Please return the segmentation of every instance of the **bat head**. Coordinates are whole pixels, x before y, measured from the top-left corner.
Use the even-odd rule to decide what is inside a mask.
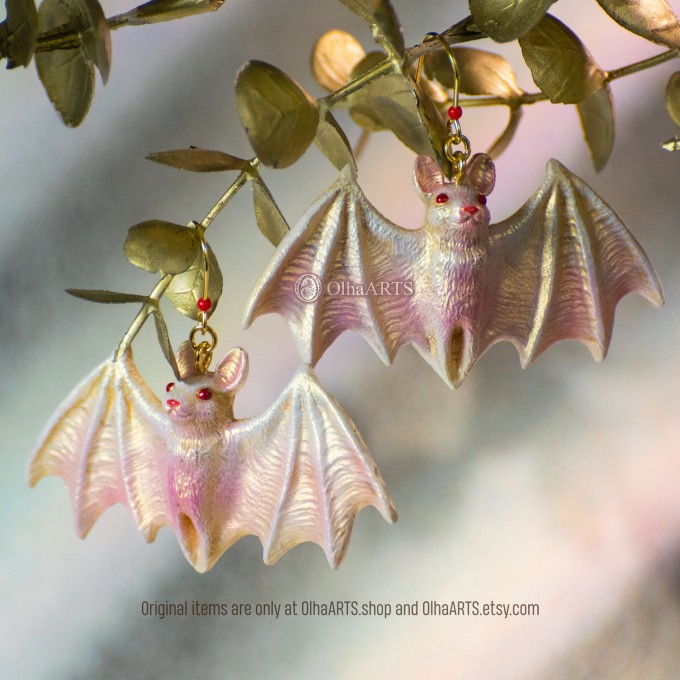
[[[495,169],[491,158],[485,154],[475,154],[467,164],[464,177],[459,184],[447,180],[436,162],[428,156],[422,155],[417,157],[414,169],[414,183],[416,191],[426,206],[425,225],[435,228],[439,232],[452,229],[478,233],[485,233],[490,221],[490,215],[486,203],[486,197],[493,189],[495,182]]]
[[[165,405],[169,418],[184,429],[208,429],[218,423],[225,424],[233,420],[233,404],[235,393],[244,385],[248,371],[248,355],[242,348],[231,349],[217,365],[214,372],[196,373],[194,365],[194,353],[189,342],[184,342],[177,353],[177,362],[180,370],[181,382],[169,383],[166,388],[167,394]]]

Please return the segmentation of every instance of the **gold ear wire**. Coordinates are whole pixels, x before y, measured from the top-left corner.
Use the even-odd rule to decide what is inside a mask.
[[[209,296],[209,256],[207,243],[204,234],[204,226],[194,221],[189,225],[195,228],[199,241],[203,258],[203,290],[201,298],[196,302],[199,311],[198,318],[199,324],[192,329],[189,338],[194,354],[194,364],[197,373],[203,373],[207,371],[212,358],[212,354],[217,342],[217,333],[207,324],[208,312],[212,306],[212,302]],[[210,336],[210,341],[204,340],[197,342],[195,337],[199,334]]]
[[[449,137],[444,145],[444,152],[449,161],[454,165],[455,169],[454,181],[458,184],[464,176],[466,163],[471,154],[470,144],[468,138],[462,134],[460,119],[462,111],[458,104],[461,78],[459,66],[450,46],[438,32],[427,32],[423,44],[429,39],[437,39],[448,55],[454,77],[453,82],[452,105],[448,110],[449,120],[448,124],[449,130]],[[419,85],[424,62],[424,54],[418,58],[416,73],[416,83]],[[463,150],[453,148],[462,144]]]

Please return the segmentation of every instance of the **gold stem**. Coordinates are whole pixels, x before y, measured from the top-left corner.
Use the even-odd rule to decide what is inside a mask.
[[[631,74],[636,73],[655,66],[680,56],[680,52],[673,50],[669,50],[649,58],[609,72],[605,74],[606,83],[611,81]]]
[[[118,346],[113,361],[119,360],[137,335],[174,278],[173,274],[164,274],[156,284],[149,296],[149,302],[145,302],[133,320]],[[257,170],[260,164],[260,160],[256,157],[250,160],[250,169],[242,171],[200,223],[205,230],[220,212],[245,184]]]

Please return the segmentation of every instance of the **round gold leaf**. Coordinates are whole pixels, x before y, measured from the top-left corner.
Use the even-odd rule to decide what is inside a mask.
[[[522,91],[517,84],[515,74],[509,62],[498,54],[474,48],[454,48],[453,52],[461,72],[460,90],[465,94],[474,95],[486,95],[495,96],[510,100],[521,95]],[[454,73],[447,53],[441,49],[429,54],[426,60],[426,70],[429,75],[448,88],[454,88]]]
[[[364,49],[352,35],[339,29],[334,29],[321,36],[314,46],[311,57],[311,64],[314,77],[321,86],[330,92],[337,90],[348,83],[353,69],[366,55]]]
[[[494,40],[498,42],[507,42],[522,37],[538,23],[554,0],[515,0],[511,2],[507,0],[470,0],[470,10],[475,23],[478,28]]]
[[[531,71],[535,83],[548,97],[553,103],[578,103],[605,85],[604,75],[576,34],[561,22],[550,15],[546,15],[536,26],[519,40],[524,58]]]
[[[680,125],[680,72],[676,72],[670,76],[666,87],[665,96],[666,107],[671,118],[676,125]]]
[[[260,61],[250,61],[238,72],[236,83],[236,99],[240,120],[258,157],[265,165],[280,168],[288,167],[298,160],[314,140],[319,120],[317,103],[292,79],[276,67]]]
[[[204,260],[201,250],[188,270],[180,274],[175,275],[166,290],[165,295],[179,312],[197,321],[198,317],[197,300],[202,297],[207,297],[203,289],[204,279]],[[209,278],[209,289],[207,295],[212,302],[212,309],[214,310],[222,293],[223,281],[219,265],[210,246],[208,246]]]
[[[628,30],[649,40],[676,50],[680,48],[680,22],[666,0],[646,0],[633,2],[624,0],[597,0],[600,5],[615,21]]]
[[[194,229],[159,220],[149,220],[130,227],[124,246],[124,251],[127,258],[133,265],[150,272],[157,272],[174,274],[184,272],[188,269],[194,260],[199,249],[199,242]]]

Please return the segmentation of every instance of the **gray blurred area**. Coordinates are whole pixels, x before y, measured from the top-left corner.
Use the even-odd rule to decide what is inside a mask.
[[[145,162],[145,153],[195,145],[247,156],[250,152],[234,106],[233,81],[237,68],[250,58],[273,62],[318,96],[322,94],[309,73],[309,52],[316,38],[331,27],[345,28],[371,50],[369,29],[338,2],[228,0],[219,12],[168,24],[120,30],[113,35],[113,70],[106,88],[99,83],[90,115],[77,131],[63,128],[37,81],[34,69],[3,73],[0,93],[2,242],[0,250],[2,397],[0,412],[2,508],[0,667],[6,678],[204,678],[355,678],[672,680],[680,676],[680,359],[678,187],[680,156],[661,151],[660,144],[677,132],[664,110],[663,89],[674,63],[616,82],[617,140],[610,164],[597,176],[592,169],[573,106],[528,106],[515,141],[497,164],[498,182],[488,205],[497,220],[515,210],[540,185],[548,158],[555,155],[609,201],[645,247],[665,286],[667,306],[658,312],[632,296],[620,304],[609,358],[599,366],[578,343],[559,343],[523,372],[512,345],[497,345],[482,359],[460,390],[451,392],[410,347],[401,351],[393,367],[385,367],[363,340],[346,333],[317,366],[322,381],[352,416],[377,461],[401,517],[390,527],[370,508],[359,515],[345,563],[332,572],[318,546],[300,545],[271,567],[264,566],[257,538],[242,539],[204,576],[191,570],[168,529],[147,546],[121,506],[106,512],[84,542],[76,537],[64,484],[54,478],[28,490],[24,472],[39,432],[68,390],[114,348],[133,316],[133,308],[93,305],[66,296],[62,289],[82,287],[148,292],[155,280],[127,264],[121,249],[128,226],[151,217],[181,223],[204,217],[230,180],[228,175],[193,175]],[[240,328],[241,313],[255,280],[273,251],[255,227],[248,188],[230,204],[207,233],[225,275],[225,293],[215,318],[222,351],[239,344],[251,354],[251,376],[235,407],[237,416],[252,415],[272,402],[299,362],[286,327],[278,317],[259,319],[247,333]],[[410,187],[413,154],[384,132],[372,137],[360,165],[360,181],[370,199],[394,222],[416,227],[423,211]],[[141,603],[187,602],[236,604],[357,602],[392,606],[391,616],[144,616]],[[596,4],[557,3],[553,11],[581,36],[604,69],[613,69],[663,51],[613,25]],[[314,148],[292,170],[263,172],[284,214],[293,222],[337,173]],[[465,2],[392,0],[403,22],[407,44],[415,44],[428,31],[444,29],[467,14]],[[539,616],[426,615],[432,601],[540,605]],[[476,152],[486,148],[502,128],[507,112],[467,109],[461,123]],[[137,362],[151,386],[160,391],[170,375],[149,327],[135,344]],[[516,46],[478,45],[510,58],[526,91],[535,90]],[[174,344],[186,338],[192,324],[166,309]],[[396,616],[396,604],[416,604],[419,614]],[[130,7],[120,1],[104,4],[109,16]],[[351,140],[359,133],[342,113]]]

